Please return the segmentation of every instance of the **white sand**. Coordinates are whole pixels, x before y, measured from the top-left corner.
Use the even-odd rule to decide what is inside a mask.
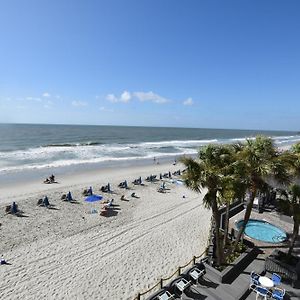
[[[211,213],[202,207],[202,196],[187,190],[184,186],[171,183],[165,185],[170,189],[166,194],[158,193],[157,189],[161,183],[145,183],[145,186],[132,186],[131,181],[141,175],[144,178],[150,174],[177,170],[180,166],[160,165],[117,169],[110,169],[78,175],[56,178],[61,183],[49,185],[33,182],[12,187],[0,187],[0,218],[2,225],[0,229],[0,252],[11,265],[0,265],[0,299],[133,299],[136,295],[156,283],[161,277],[165,277],[206,248]],[[83,201],[82,190],[92,185],[95,192],[99,192],[99,188],[109,182],[116,194],[112,195],[105,194],[107,199],[115,198],[115,216],[107,217],[88,213],[91,207],[100,209],[101,203],[92,204]],[[14,198],[27,217],[19,217],[4,214],[5,204],[10,204]],[[55,209],[48,209],[36,206],[37,200],[47,194]],[[78,200],[78,204],[67,203],[60,200],[61,195],[69,190],[72,191],[73,196]],[[124,179],[128,180],[131,190],[126,191],[116,188],[117,184]],[[141,198],[137,199],[130,196],[133,191]],[[123,193],[129,201],[119,200]]]

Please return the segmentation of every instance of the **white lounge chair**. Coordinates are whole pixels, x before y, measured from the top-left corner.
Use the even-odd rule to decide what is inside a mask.
[[[194,268],[192,269],[188,272],[188,273],[191,278],[197,282],[199,278],[203,276],[205,274],[205,270],[204,269],[202,270],[197,269],[199,268]]]
[[[156,299],[161,300],[168,300],[175,299],[175,295],[170,293],[169,291],[166,291],[164,292],[156,297],[158,298]]]

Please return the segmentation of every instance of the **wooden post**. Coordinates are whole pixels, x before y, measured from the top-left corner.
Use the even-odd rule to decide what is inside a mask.
[[[181,271],[181,267],[179,265],[178,270],[178,275],[180,275]]]
[[[140,300],[140,293],[138,293],[137,300]]]
[[[160,283],[160,287],[162,290],[163,286],[163,279],[161,277]]]
[[[196,262],[196,256],[193,256],[193,263],[195,266]]]

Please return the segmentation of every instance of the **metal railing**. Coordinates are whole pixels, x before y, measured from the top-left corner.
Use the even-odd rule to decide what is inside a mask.
[[[192,265],[194,265],[196,264],[196,260],[202,257],[206,254],[206,250],[205,250],[198,256],[194,256],[189,262],[182,266],[179,266],[177,270],[168,277],[166,278],[161,278],[160,281],[147,290],[141,293],[138,293],[137,297],[134,298],[134,300],[141,300],[141,297],[147,294],[158,287],[161,289],[164,287],[164,282],[169,280],[176,275],[176,277],[180,275],[181,275],[182,270],[186,268],[192,263]]]

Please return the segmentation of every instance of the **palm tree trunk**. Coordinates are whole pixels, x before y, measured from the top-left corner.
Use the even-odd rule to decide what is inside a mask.
[[[222,250],[221,246],[220,233],[220,219],[219,212],[216,199],[213,201],[212,208],[215,224],[215,237],[216,249],[216,253],[217,265],[220,266],[222,259],[222,254],[221,250]]]
[[[295,243],[297,237],[299,233],[299,223],[297,219],[295,217],[294,220],[294,224],[292,237],[291,242],[288,253],[288,255],[286,256],[290,257],[292,253]]]
[[[247,205],[245,213],[243,222],[241,227],[239,230],[233,249],[234,250],[236,249],[238,244],[240,241],[243,234],[245,230],[245,228],[248,222],[249,221],[253,206],[253,203],[257,193],[257,189],[256,186],[254,186],[250,197],[248,205]]]
[[[230,205],[229,200],[226,204],[226,208],[225,221],[224,236],[223,241],[223,249],[225,249],[227,244],[228,233],[229,225],[229,215]]]

